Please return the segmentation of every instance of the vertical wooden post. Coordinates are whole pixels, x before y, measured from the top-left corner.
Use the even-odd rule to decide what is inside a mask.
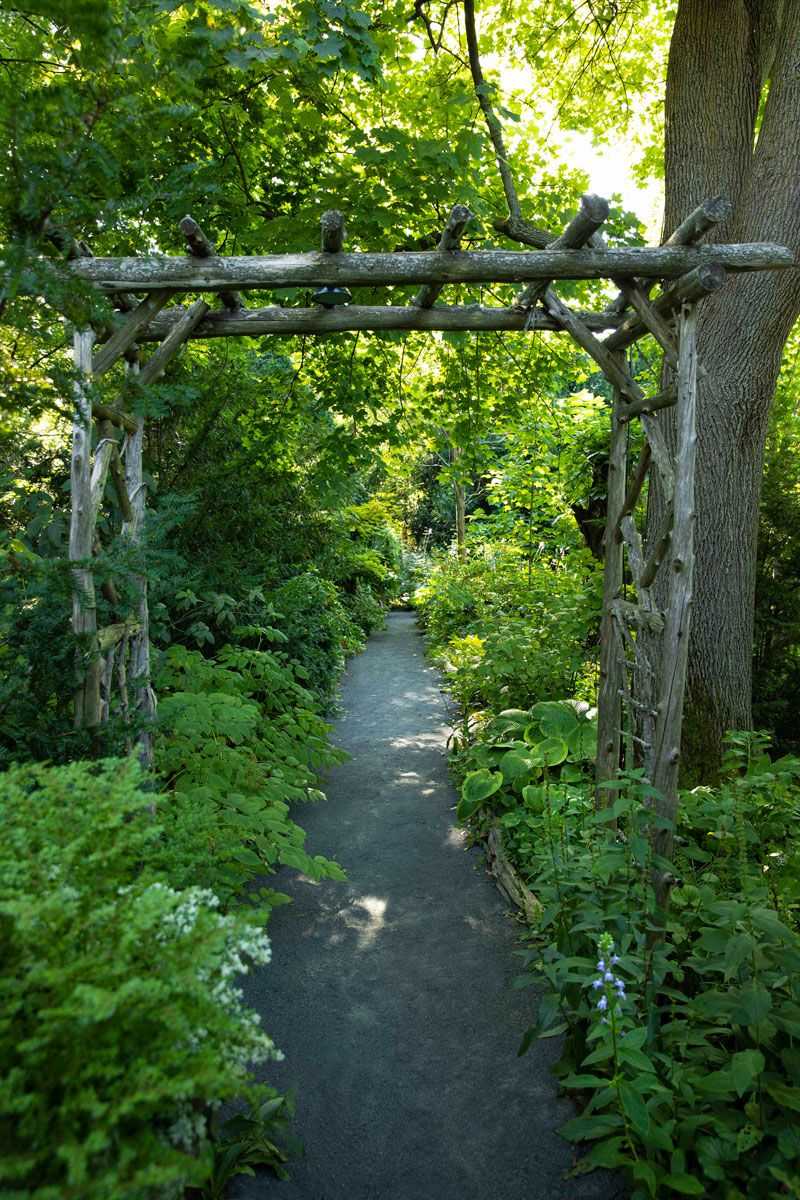
[[[138,607],[138,627],[130,641],[130,667],[128,679],[133,697],[133,709],[138,718],[150,722],[156,715],[156,697],[151,685],[148,598],[146,576],[138,576],[137,583],[139,592]],[[136,419],[136,432],[129,435],[125,457],[125,482],[131,510],[131,519],[123,523],[123,535],[135,543],[141,543],[146,504],[146,490],[143,478],[143,451],[144,419],[140,414]],[[153,766],[153,752],[152,735],[147,728],[139,733],[139,758],[146,770]],[[139,373],[139,363],[127,365],[128,372],[135,374]]]
[[[101,717],[101,698],[100,689],[102,666],[97,638],[97,619],[94,577],[89,563],[93,553],[95,521],[92,487],[91,437],[92,431],[92,408],[89,387],[92,371],[92,353],[95,337],[93,331],[76,331],[73,336],[73,359],[79,374],[75,387],[75,412],[73,421],[71,463],[71,498],[69,556],[71,562],[83,564],[73,567],[72,631],[81,642],[78,660],[78,680],[74,696],[76,728],[91,728],[99,724]]]
[[[625,504],[627,465],[627,424],[620,419],[622,402],[621,392],[615,388],[612,413],[607,492],[607,512],[604,542],[603,606],[600,633],[600,680],[598,700],[598,736],[596,766],[596,784],[600,785],[614,778],[619,768],[622,707],[621,695],[624,667],[617,645],[614,628],[613,603],[620,593],[623,583],[623,546],[619,526]],[[610,789],[597,786],[595,804],[597,808],[605,807],[614,800]]]
[[[678,774],[693,592],[694,556],[697,370],[696,329],[697,320],[696,309],[693,305],[682,308],[679,324],[679,354],[677,384],[677,449],[675,461],[674,519],[669,561],[670,573],[668,602],[665,618],[653,762],[653,784],[660,794],[656,802],[656,812],[670,823],[670,828],[656,830],[655,847],[657,853],[668,860],[672,855],[673,831],[678,805]],[[663,912],[668,901],[670,878],[663,870],[656,877],[656,901]]]

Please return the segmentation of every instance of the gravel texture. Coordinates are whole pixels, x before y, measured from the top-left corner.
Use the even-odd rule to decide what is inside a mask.
[[[466,851],[454,818],[455,793],[446,773],[447,707],[437,672],[426,663],[414,615],[396,612],[346,674],[334,740],[353,756],[329,774],[326,802],[298,813],[312,851],[336,858],[348,872],[349,882],[317,884],[286,870],[270,882],[291,894],[294,903],[275,911],[271,920],[273,963],[246,978],[246,992],[287,1060],[268,1066],[267,1077],[277,1088],[297,1090],[297,1131],[307,1149],[286,1183],[266,1174],[238,1180],[231,1192],[238,1200],[559,1200],[607,1200],[623,1194],[614,1178],[601,1172],[565,1182],[574,1151],[555,1131],[573,1112],[548,1071],[558,1051],[553,1039],[537,1043],[523,1059],[515,1055],[521,1035],[532,1019],[532,993],[510,988],[519,964],[514,954],[519,928],[485,869],[479,850]]]

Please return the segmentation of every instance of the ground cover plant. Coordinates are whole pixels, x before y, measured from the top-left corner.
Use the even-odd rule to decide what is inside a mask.
[[[111,759],[53,767],[34,765],[11,768],[2,775],[0,919],[3,964],[2,993],[0,1121],[4,1151],[0,1172],[4,1195],[37,1197],[179,1197],[187,1186],[202,1187],[212,1172],[214,1153],[210,1118],[224,1100],[247,1098],[255,1105],[276,1099],[275,1093],[252,1084],[248,1068],[280,1053],[244,1004],[235,976],[271,958],[263,911],[222,911],[215,892],[184,880],[174,887],[173,847],[152,811],[166,801],[147,786],[136,763]],[[275,1147],[273,1164],[280,1168],[283,1154]]]
[[[594,800],[595,711],[585,699],[552,699],[519,664],[515,707],[489,704],[476,679],[494,680],[490,643],[452,633],[475,618],[474,596],[466,590],[442,586],[433,567],[433,582],[420,590],[425,621],[464,716],[451,760],[462,790],[457,813],[477,841],[499,828],[506,854],[536,902],[517,986],[535,988],[537,1017],[522,1039],[520,1053],[529,1052],[541,1036],[564,1038],[556,1074],[581,1111],[561,1132],[583,1149],[575,1174],[601,1167],[625,1171],[635,1198],[698,1195],[742,1198],[795,1193],[800,1183],[797,1171],[800,1125],[796,1038],[800,1032],[800,860],[794,848],[793,830],[800,811],[800,759],[770,757],[768,737],[740,732],[729,735],[721,782],[682,793],[674,863],[662,864],[677,876],[665,929],[659,919],[651,878],[662,865],[652,854],[653,790],[637,768],[614,780],[610,806],[598,809]],[[460,570],[450,562],[448,580]],[[496,592],[482,587],[482,600]]]

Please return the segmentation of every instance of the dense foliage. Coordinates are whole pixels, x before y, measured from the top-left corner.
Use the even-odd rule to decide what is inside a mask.
[[[580,539],[569,470],[554,476],[549,496],[559,515],[537,537],[535,558],[524,555],[527,508],[517,500],[472,521],[466,556],[435,555],[414,593],[432,656],[441,666],[462,714],[452,762],[462,790],[457,813],[476,841],[497,837],[527,896],[525,971],[516,984],[536,988],[538,1017],[522,1039],[521,1054],[545,1036],[564,1039],[556,1074],[583,1110],[561,1132],[585,1148],[575,1173],[602,1167],[625,1170],[636,1198],[688,1195],[765,1197],[796,1191],[800,1119],[796,1039],[800,1031],[800,864],[792,834],[800,813],[800,759],[770,757],[767,735],[731,733],[719,786],[695,788],[682,794],[674,863],[661,863],[652,855],[653,794],[639,767],[615,780],[607,809],[594,806],[597,566]],[[661,930],[653,886],[653,871],[668,868],[676,877],[666,929]],[[517,466],[513,457],[499,461],[490,494],[506,495]]]
[[[31,766],[10,769],[2,775],[0,920],[3,961],[0,1120],[4,1153],[0,1173],[6,1194],[40,1197],[179,1196],[188,1184],[202,1185],[211,1171],[213,1150],[207,1119],[223,1100],[246,1096],[264,1102],[270,1094],[248,1083],[248,1066],[278,1053],[253,1013],[244,1008],[234,975],[270,960],[270,948],[259,912],[222,914],[217,896],[208,888],[191,885],[173,861],[182,854],[151,814],[166,801],[147,789],[133,763],[107,760],[59,767]],[[184,838],[197,831],[184,825]]]
[[[431,248],[455,200],[471,206],[464,246],[503,245],[506,203],[481,105],[494,104],[526,217],[547,230],[561,229],[587,186],[594,145],[627,135],[626,156],[651,208],[662,172],[662,85],[674,4],[537,0],[512,14],[505,2],[482,5],[478,32],[488,77],[477,93],[466,59],[462,5],[440,0],[404,5],[351,0],[59,0],[0,5],[0,240],[2,244],[0,472],[0,994],[0,1189],[10,1197],[159,1200],[193,1190],[218,1198],[233,1172],[266,1162],[280,1175],[288,1152],[286,1099],[253,1085],[249,1069],[276,1052],[239,997],[232,976],[269,960],[265,923],[283,897],[269,879],[282,866],[316,879],[342,879],[339,865],[304,848],[302,805],[323,802],[319,774],[341,758],[328,740],[339,675],[397,598],[412,599],[462,714],[453,765],[464,787],[459,813],[477,839],[499,828],[513,864],[542,906],[530,943],[525,980],[545,987],[537,1033],[566,1034],[559,1076],[589,1106],[565,1134],[596,1142],[587,1162],[626,1167],[642,1195],[695,1194],[698,1173],[725,1198],[798,1192],[798,862],[792,839],[800,792],[796,759],[768,760],[761,735],[733,734],[720,786],[687,792],[682,801],[673,907],[665,939],[654,945],[646,788],[634,771],[617,784],[609,817],[597,818],[590,799],[610,395],[584,354],[546,335],[356,335],[191,342],[160,381],[145,388],[120,364],[94,386],[93,399],[144,417],[147,512],[141,545],[126,539],[115,489],[104,495],[94,563],[101,627],[123,620],[147,578],[157,718],[150,727],[119,719],[90,732],[74,727],[73,696],[82,648],[71,632],[69,441],[74,375],[63,332],[90,322],[107,337],[112,307],[64,269],[75,238],[101,256],[184,250],[177,222],[190,211],[225,253],[309,250],[325,208],[343,209],[352,248]],[[780,751],[797,749],[800,539],[796,343],[789,341],[767,445],[756,600],[755,713]],[[646,236],[626,197],[612,196],[609,242],[636,245]],[[658,389],[658,348],[645,342],[629,365],[643,384]],[[509,303],[512,287],[450,289],[452,303]],[[605,303],[604,286],[588,281],[562,289],[576,304]],[[308,292],[284,288],[247,303],[308,304]],[[153,737],[154,772],[134,767],[140,735]],[[223,1130],[219,1106],[238,1099],[249,1104]],[[611,967],[593,988],[598,950]]]

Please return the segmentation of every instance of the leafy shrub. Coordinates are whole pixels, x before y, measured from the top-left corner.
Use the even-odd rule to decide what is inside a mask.
[[[472,709],[526,708],[536,701],[559,695],[593,692],[592,651],[586,634],[598,617],[597,574],[587,554],[580,559],[580,569],[555,569],[543,562],[525,568],[514,551],[487,552],[461,563],[454,559],[438,560],[427,583],[417,591],[415,600],[427,632],[435,659],[440,663],[465,716]]]
[[[429,555],[424,552],[403,548],[399,569],[398,600],[404,604],[410,603],[418,589],[422,587],[431,573],[432,565]]]
[[[565,805],[585,793],[596,747],[597,729],[594,710],[584,703],[569,701],[538,702],[529,710],[509,709],[492,718],[480,728],[477,738],[462,751],[457,759],[458,767],[465,775],[458,815],[461,820],[472,819],[473,828],[483,834],[496,820],[502,826],[511,856],[524,872],[529,869],[528,852],[541,832],[541,817],[546,808],[550,818]]]
[[[370,585],[359,580],[356,584],[352,593],[345,593],[342,597],[343,604],[352,620],[366,638],[385,626],[386,616],[385,609],[375,595]]]
[[[168,819],[172,878],[182,881],[199,877],[225,898],[238,892],[253,877],[271,873],[280,865],[292,866],[312,878],[345,878],[338,866],[320,855],[312,857],[304,849],[305,832],[288,816],[291,804],[324,798],[316,786],[318,770],[342,758],[327,742],[328,726],[317,713],[313,696],[295,680],[290,668],[278,662],[272,653],[231,646],[222,649],[216,662],[178,645],[167,650],[157,681],[161,694],[159,721],[163,736],[156,741],[156,767],[174,791]]]
[[[651,849],[653,791],[636,771],[615,780],[615,800],[609,808],[594,812],[590,781],[569,765],[568,740],[545,718],[534,731],[522,726],[529,714],[507,713],[486,727],[484,741],[471,749],[460,809],[477,830],[498,818],[507,831],[510,852],[541,903],[541,917],[530,933],[523,984],[532,983],[541,994],[538,1022],[525,1035],[522,1051],[538,1036],[565,1035],[557,1071],[565,1088],[585,1100],[585,1112],[562,1128],[564,1137],[593,1144],[576,1173],[600,1166],[628,1170],[634,1200],[692,1194],[738,1200],[796,1193],[800,1184],[800,1089],[795,1085],[800,1067],[800,938],[797,903],[800,864],[790,839],[800,801],[800,760],[768,761],[763,739],[745,733],[730,736],[725,779],[719,789],[701,788],[683,797],[676,837],[676,865],[655,861]],[[668,868],[678,876],[663,940],[659,939],[652,884],[653,871]],[[522,761],[538,756],[539,783],[529,785],[530,766]],[[550,750],[535,740],[550,727]],[[562,720],[547,705],[541,716]]]
[[[222,915],[215,894],[198,887],[175,889],[165,877],[162,827],[151,815],[156,796],[142,789],[139,771],[131,761],[106,760],[92,764],[13,767],[0,776],[0,947],[4,968],[0,983],[0,1138],[4,1147],[0,1171],[3,1196],[49,1200],[177,1200],[188,1185],[201,1186],[212,1171],[213,1149],[207,1119],[213,1106],[245,1094],[261,1104],[275,1095],[248,1082],[247,1066],[278,1054],[253,1013],[245,1008],[233,979],[250,964],[269,961],[269,946],[259,915]]]
[[[389,523],[384,505],[375,498],[364,503],[349,505],[333,516],[333,536],[330,540],[327,549],[317,560],[320,572],[335,582],[345,592],[352,592],[358,583],[366,584],[381,601],[387,602],[397,593],[402,552],[399,540]]]
[[[359,650],[363,645],[362,634],[343,606],[335,584],[313,571],[308,571],[289,580],[274,591],[270,598],[276,611],[278,626],[287,639],[286,653],[301,668],[298,673],[319,702],[326,706],[331,702],[335,686],[344,667],[346,656]]]
[[[76,644],[69,627],[72,584],[63,562],[41,557],[31,550],[20,539],[10,539],[0,550],[0,764],[31,758],[64,759],[76,752],[72,700]]]

